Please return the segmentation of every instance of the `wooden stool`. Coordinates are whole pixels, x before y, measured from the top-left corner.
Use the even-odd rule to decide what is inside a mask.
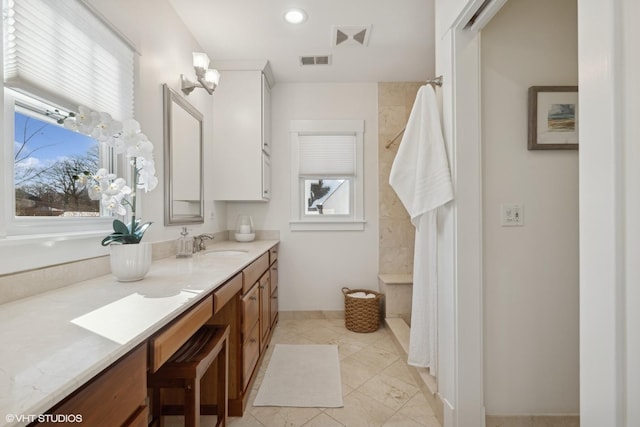
[[[148,387],[153,388],[153,412],[154,422],[159,419],[159,424],[163,427],[162,401],[161,403],[160,388],[182,388],[185,392],[184,414],[185,418],[185,427],[200,427],[200,381],[214,360],[218,357],[217,414],[217,420],[216,427],[222,427],[226,426],[228,411],[228,352],[229,326],[223,326],[203,325],[157,372],[148,374]]]

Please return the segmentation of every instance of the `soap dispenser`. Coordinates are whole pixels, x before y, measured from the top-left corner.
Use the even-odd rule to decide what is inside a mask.
[[[176,257],[180,258],[193,257],[193,240],[188,234],[187,227],[182,227],[181,237],[178,238],[177,243],[177,253]]]

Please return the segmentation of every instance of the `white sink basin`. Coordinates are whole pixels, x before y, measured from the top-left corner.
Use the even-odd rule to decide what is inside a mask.
[[[207,252],[206,255],[223,256],[234,256],[246,254],[249,251],[245,250],[214,250]]]

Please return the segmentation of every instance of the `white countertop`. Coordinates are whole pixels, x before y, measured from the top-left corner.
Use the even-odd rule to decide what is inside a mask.
[[[227,241],[208,245],[207,252],[197,254],[192,258],[166,258],[153,263],[147,276],[142,281],[125,283],[117,282],[110,274],[24,299],[0,305],[0,426],[27,425],[29,420],[20,421],[19,416],[42,414],[138,345],[276,244],[277,240],[262,240],[246,243]],[[236,255],[215,255],[214,250],[240,249],[248,252]]]

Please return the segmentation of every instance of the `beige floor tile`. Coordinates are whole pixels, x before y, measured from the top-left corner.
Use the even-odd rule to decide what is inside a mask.
[[[389,366],[394,362],[399,359],[399,355],[394,352],[390,352],[374,346],[368,346],[351,356],[351,358],[356,358],[361,363],[381,371]]]
[[[348,427],[343,424],[332,418],[325,413],[321,413],[306,423],[303,427]]]
[[[358,388],[359,387],[372,377],[381,371],[380,369],[360,363],[354,356],[350,356],[350,357],[343,359],[340,364],[342,382],[354,388]]]
[[[229,418],[230,427],[293,427],[297,426],[314,427],[357,427],[364,426],[439,427],[430,407],[406,364],[401,358],[388,330],[384,328],[372,333],[356,333],[345,329],[343,318],[313,318],[311,312],[299,316],[291,316],[280,321],[275,329],[248,399],[248,406],[243,417]],[[277,407],[252,407],[253,403],[276,344],[337,344],[341,363],[342,388],[344,403],[344,408],[299,408]]]
[[[381,349],[391,353],[398,354],[400,354],[399,350],[396,344],[393,339],[394,338],[389,337],[385,337],[375,341],[372,345],[373,347]]]
[[[412,374],[406,362],[403,358],[399,358],[380,372],[383,374],[396,378],[414,386],[419,387],[416,383],[415,378]]]
[[[248,407],[248,412],[266,427],[299,427],[303,425],[313,418],[321,413],[320,409],[314,408],[273,407]]]
[[[424,420],[432,418],[435,420],[435,416],[431,408],[422,392],[419,392],[414,395],[397,413],[405,416],[415,421],[420,422]],[[434,426],[439,426],[436,419]]]
[[[419,422],[403,415],[398,413],[396,413],[388,420],[383,424],[383,427],[440,427],[435,417],[432,417],[424,419]],[[432,423],[435,421],[435,424]]]
[[[369,397],[355,390],[344,399],[345,408],[331,408],[326,410],[325,413],[348,427],[371,427],[382,426],[394,413],[394,411],[376,402]]]
[[[312,329],[307,330],[304,335],[308,339],[318,344],[332,344],[340,339],[339,338],[345,333],[342,331],[337,331],[337,330],[325,327],[317,327]]]
[[[254,417],[250,414],[246,414],[242,417],[229,417],[227,424],[230,427],[263,427],[265,426],[261,423]],[[209,424],[202,424],[201,422],[201,427],[207,426]]]
[[[337,340],[331,343],[332,344],[338,345],[338,351],[340,359],[344,359],[360,351],[366,347],[366,345],[358,342],[345,342],[341,340]]]
[[[370,379],[357,389],[360,392],[383,404],[396,412],[411,399],[420,390],[416,387],[395,378],[381,374],[379,374]]]

